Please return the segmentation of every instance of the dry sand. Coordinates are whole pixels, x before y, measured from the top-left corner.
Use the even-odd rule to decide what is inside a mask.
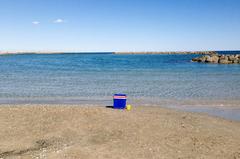
[[[70,159],[100,159],[115,158],[119,159],[124,158],[139,159],[144,158],[149,159],[156,158],[225,158],[240,158],[240,122],[230,121],[201,114],[183,112],[157,107],[135,107],[130,111],[118,110],[102,107],[91,107],[46,105],[10,106],[0,106],[0,158],[28,159],[35,158],[41,159],[45,158],[52,159],[61,159],[65,158]]]

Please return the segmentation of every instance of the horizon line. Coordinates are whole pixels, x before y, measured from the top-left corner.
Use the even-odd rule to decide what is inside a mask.
[[[240,49],[236,49],[232,50],[228,49],[217,49],[213,50],[180,50],[164,51],[149,51],[151,50],[147,51],[146,50],[144,51],[69,51],[71,50],[67,51],[49,51],[51,50],[47,51],[48,50],[44,51],[45,50],[41,51],[42,50],[34,51],[30,51],[32,50],[26,51],[22,50],[18,51],[10,51],[0,50],[0,54],[3,53],[120,53],[124,52],[125,53],[130,52],[128,53],[134,52],[132,53],[137,52],[135,53],[140,52],[144,52],[148,53],[149,52],[154,52],[152,53],[157,52],[199,52],[216,51],[240,51]]]
[[[16,55],[33,54],[213,54],[219,52],[239,52],[240,50],[209,50],[207,51],[98,51],[100,52],[92,51],[78,51],[80,52],[74,51],[0,51],[0,55]]]

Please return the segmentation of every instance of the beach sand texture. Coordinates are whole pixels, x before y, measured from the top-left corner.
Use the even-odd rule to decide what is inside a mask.
[[[65,106],[49,105],[27,105],[17,106],[5,105],[0,107],[0,158],[28,159],[35,158],[41,159],[45,158],[50,159],[61,159],[65,158],[70,159],[93,159],[120,158],[140,159],[144,158],[148,159],[175,158],[225,158],[230,158],[235,159],[240,158],[240,122],[221,119],[202,114],[182,112],[170,109],[158,107],[139,107],[135,106],[131,111],[121,110],[115,110],[110,108],[100,107]]]

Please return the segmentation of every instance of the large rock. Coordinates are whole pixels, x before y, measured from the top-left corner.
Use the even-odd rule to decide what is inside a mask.
[[[212,63],[218,63],[219,59],[218,55],[210,55],[212,56],[207,55],[206,57],[205,55],[205,62]]]
[[[211,58],[208,54],[206,57],[205,55],[205,62],[212,62],[212,56]]]
[[[198,62],[199,60],[198,56],[197,58],[193,58],[192,61],[194,62]]]
[[[202,56],[199,60],[201,62],[205,62],[206,60],[206,56]]]
[[[229,57],[228,55],[228,59],[231,61],[234,61],[236,59],[234,55],[230,55]]]
[[[233,63],[236,64],[240,62],[240,60],[234,60]]]
[[[220,59],[225,59],[225,55],[220,55],[219,59],[222,60]]]
[[[218,63],[219,62],[219,58],[216,54],[216,56],[212,56],[212,63]]]
[[[225,59],[220,59],[219,62],[221,64],[231,64],[233,62]]]
[[[229,64],[231,62],[225,59],[220,59],[219,62],[221,64]]]

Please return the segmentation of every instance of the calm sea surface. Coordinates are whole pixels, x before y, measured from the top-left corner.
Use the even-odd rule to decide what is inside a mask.
[[[226,65],[193,63],[189,60],[199,55],[127,55],[105,54],[26,54],[24,55],[10,55],[0,56],[0,104],[7,103],[62,103],[85,104],[92,104],[109,105],[112,101],[112,95],[115,93],[127,93],[128,99],[131,103],[140,103],[144,105],[151,104],[157,105],[163,101],[183,101],[194,100],[198,101],[211,100],[217,101],[219,100],[236,101],[240,99],[240,65]]]

